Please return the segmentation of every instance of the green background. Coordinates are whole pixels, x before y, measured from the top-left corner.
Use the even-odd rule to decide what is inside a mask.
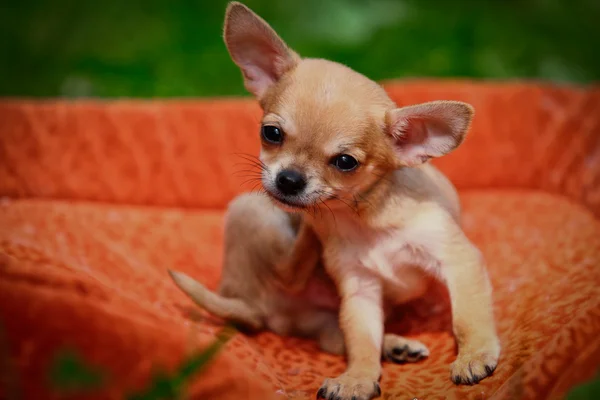
[[[328,58],[344,63],[374,79],[429,77],[457,77],[499,79],[539,79],[560,82],[588,83],[600,79],[600,0],[309,0],[300,1],[246,0],[247,4],[271,23],[288,44],[304,56]],[[0,7],[0,96],[183,97],[245,94],[239,72],[230,60],[221,38],[221,28],[226,1],[128,0],[2,0]]]

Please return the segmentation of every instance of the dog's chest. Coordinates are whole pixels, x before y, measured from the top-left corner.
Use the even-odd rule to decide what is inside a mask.
[[[433,261],[424,247],[411,240],[410,233],[403,229],[393,229],[381,231],[369,231],[352,226],[349,226],[331,241],[331,247],[327,252],[332,263],[336,264],[335,268],[362,268],[370,271],[380,276],[391,283],[397,283],[411,279],[410,275],[416,266],[422,271],[432,266]]]
[[[350,262],[350,259],[358,261],[361,267],[368,269],[388,278],[393,278],[396,274],[396,270],[406,264],[411,262],[412,246],[400,232],[387,232],[373,235],[363,235],[353,238],[356,240],[346,240],[343,244],[343,250],[340,255],[349,258],[346,262]]]

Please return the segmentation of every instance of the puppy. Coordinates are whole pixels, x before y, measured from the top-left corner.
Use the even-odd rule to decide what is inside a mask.
[[[238,324],[243,328],[256,331],[268,329],[280,335],[292,335],[315,338],[322,350],[334,354],[344,354],[344,339],[338,323],[339,300],[333,284],[324,271],[320,262],[321,246],[314,232],[305,225],[298,214],[290,214],[274,207],[267,197],[257,194],[244,194],[233,200],[229,205],[225,220],[224,261],[222,276],[218,293],[214,293],[182,272],[168,271],[178,287],[199,305],[215,315]],[[416,361],[428,355],[428,350],[422,343],[388,333],[384,339],[382,354],[384,359],[398,363]]]
[[[301,213],[306,228],[300,232],[299,242],[304,241],[303,235],[315,234],[323,248],[324,268],[335,284],[341,299],[339,318],[348,360],[347,370],[339,377],[326,379],[317,397],[351,400],[369,399],[379,395],[380,357],[384,340],[384,305],[402,303],[424,295],[431,277],[436,277],[446,285],[450,293],[454,332],[458,345],[458,356],[451,366],[451,378],[456,383],[476,383],[492,373],[496,367],[500,351],[493,314],[491,286],[481,254],[463,233],[459,223],[460,208],[457,194],[451,183],[427,161],[442,156],[461,145],[474,114],[471,105],[454,101],[440,101],[398,108],[378,84],[341,64],[319,59],[303,59],[288,47],[269,25],[245,6],[234,2],[227,7],[224,38],[232,59],[241,69],[246,87],[257,99],[263,111],[261,130],[262,185],[269,196],[283,211]],[[301,263],[298,276],[310,276],[311,263]],[[316,208],[325,212],[309,212]]]

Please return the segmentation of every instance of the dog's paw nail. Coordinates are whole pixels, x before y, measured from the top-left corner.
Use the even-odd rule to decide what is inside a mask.
[[[375,382],[374,383],[374,387],[375,391],[377,394],[377,396],[381,396],[381,389],[379,383]]]
[[[316,397],[316,399],[324,399],[326,394],[326,389],[322,387],[318,390]]]
[[[395,347],[392,349],[392,353],[397,356],[404,354],[408,349],[408,346],[404,345],[406,346],[399,347]]]

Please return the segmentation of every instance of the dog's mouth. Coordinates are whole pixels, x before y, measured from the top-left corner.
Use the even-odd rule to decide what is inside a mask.
[[[295,200],[274,191],[270,190],[266,187],[264,187],[266,194],[276,203],[283,208],[290,210],[297,211],[303,210],[309,207],[307,204],[299,200]]]
[[[321,204],[327,206],[325,202],[337,198],[336,194],[323,192],[324,195],[318,196],[313,192],[307,192],[296,195],[286,195],[270,185],[269,182],[265,185],[264,181],[262,186],[265,193],[276,205],[290,212],[297,212],[305,210],[311,210],[315,207],[317,207]]]
[[[275,195],[269,192],[267,192],[269,195],[273,200],[286,208],[290,208],[298,210],[303,210],[303,209],[307,208],[307,205],[292,201],[283,197]]]

